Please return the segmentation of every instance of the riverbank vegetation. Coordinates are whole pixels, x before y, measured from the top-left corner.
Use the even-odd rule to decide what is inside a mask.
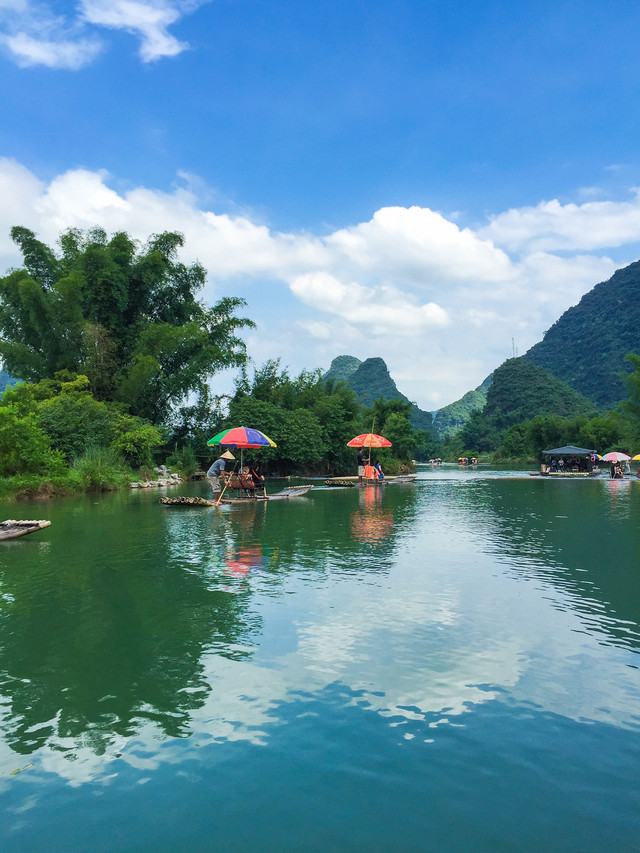
[[[196,298],[206,279],[200,264],[184,265],[177,259],[183,237],[174,233],[155,234],[142,246],[122,232],[110,237],[99,228],[83,233],[74,229],[61,234],[57,251],[43,243],[28,229],[16,226],[10,234],[23,253],[23,267],[0,278],[0,357],[7,374],[22,381],[7,385],[0,399],[0,495],[38,496],[122,487],[139,471],[150,473],[159,461],[188,476],[208,465],[215,452],[205,441],[227,425],[248,424],[276,437],[278,446],[259,454],[265,469],[279,473],[342,473],[353,468],[355,454],[345,443],[356,434],[370,431],[374,423],[393,440],[393,449],[378,454],[388,471],[409,466],[414,447],[431,439],[408,422],[411,403],[400,400],[362,407],[355,393],[340,382],[325,382],[319,369],[292,377],[274,360],[255,370],[249,380],[243,331],[255,326],[250,319],[236,315],[246,304],[237,297],[225,297],[210,308]],[[215,373],[231,366],[242,371],[232,398],[216,398],[211,389]]]
[[[614,450],[633,453],[640,452],[640,356],[631,352],[626,358],[634,370],[621,376],[627,395],[615,409],[599,412],[588,402],[576,401],[583,412],[572,416],[550,413],[530,415],[530,411],[548,411],[548,401],[539,401],[526,412],[505,414],[491,397],[491,388],[485,409],[474,411],[463,429],[452,438],[445,440],[443,450],[446,457],[453,459],[459,456],[483,455],[495,462],[507,461],[538,462],[544,449],[572,444],[605,453]]]
[[[433,435],[429,413],[417,424],[416,406],[405,397],[375,398],[376,382],[368,382],[366,399],[348,384],[359,371],[375,369],[389,387],[395,388],[381,359],[349,362],[349,382],[316,369],[293,376],[275,359],[249,371],[243,332],[255,326],[250,319],[238,315],[246,303],[238,297],[224,297],[211,307],[197,298],[206,278],[202,265],[180,263],[181,235],[169,232],[151,236],[143,246],[122,232],[109,236],[99,227],[85,233],[73,229],[61,234],[57,251],[44,244],[27,228],[15,227],[10,234],[23,254],[23,266],[0,277],[0,355],[4,393],[0,393],[0,495],[42,496],[124,487],[133,479],[151,478],[156,464],[165,464],[187,477],[209,465],[217,450],[206,446],[207,439],[226,427],[244,425],[259,428],[278,443],[244,457],[259,462],[267,474],[339,475],[355,471],[355,451],[345,446],[356,434],[378,432],[393,442],[390,449],[372,451],[388,474],[410,469],[412,460],[482,456],[493,461],[538,460],[542,449],[563,444],[577,444],[599,450],[640,449],[640,355],[628,355],[631,371],[623,376],[628,398],[615,410],[605,412],[544,368],[520,357],[508,360],[496,370],[479,399],[487,402],[471,414],[462,430],[439,441]],[[240,371],[233,394],[221,398],[213,393],[215,373],[230,366]],[[10,376],[21,380],[8,385]]]

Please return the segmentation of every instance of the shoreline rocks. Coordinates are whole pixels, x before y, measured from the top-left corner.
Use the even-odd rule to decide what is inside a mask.
[[[176,472],[170,472],[166,466],[163,465],[155,468],[155,472],[160,476],[156,480],[132,481],[129,487],[133,489],[140,488],[155,488],[179,485],[182,481],[181,475]]]

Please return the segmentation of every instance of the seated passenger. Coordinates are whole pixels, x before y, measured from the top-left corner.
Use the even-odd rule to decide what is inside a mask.
[[[250,471],[250,475],[252,479],[254,486],[255,490],[262,489],[263,497],[266,497],[266,488],[264,482],[264,476],[260,472],[259,464],[258,463],[251,465]]]

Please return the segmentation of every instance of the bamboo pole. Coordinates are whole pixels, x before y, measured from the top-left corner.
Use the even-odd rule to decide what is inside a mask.
[[[235,464],[230,476],[225,480],[225,484],[220,494],[220,495],[215,503],[216,506],[219,506],[223,496],[228,486],[230,480],[233,475],[236,469],[236,465]],[[237,465],[237,459],[236,462]]]

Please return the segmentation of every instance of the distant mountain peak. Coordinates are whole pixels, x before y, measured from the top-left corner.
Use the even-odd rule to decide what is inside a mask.
[[[431,431],[432,420],[431,414],[420,409],[405,396],[397,387],[389,372],[386,362],[380,357],[372,357],[362,361],[352,356],[342,355],[333,359],[329,371],[324,375],[324,379],[341,379],[354,390],[362,404],[368,407],[372,407],[375,401],[381,399],[385,401],[398,398],[412,405],[410,419],[414,427]]]
[[[335,379],[347,382],[360,366],[362,363],[358,358],[348,355],[341,355],[336,357],[332,360],[330,368],[324,376],[324,380],[331,379]]]

